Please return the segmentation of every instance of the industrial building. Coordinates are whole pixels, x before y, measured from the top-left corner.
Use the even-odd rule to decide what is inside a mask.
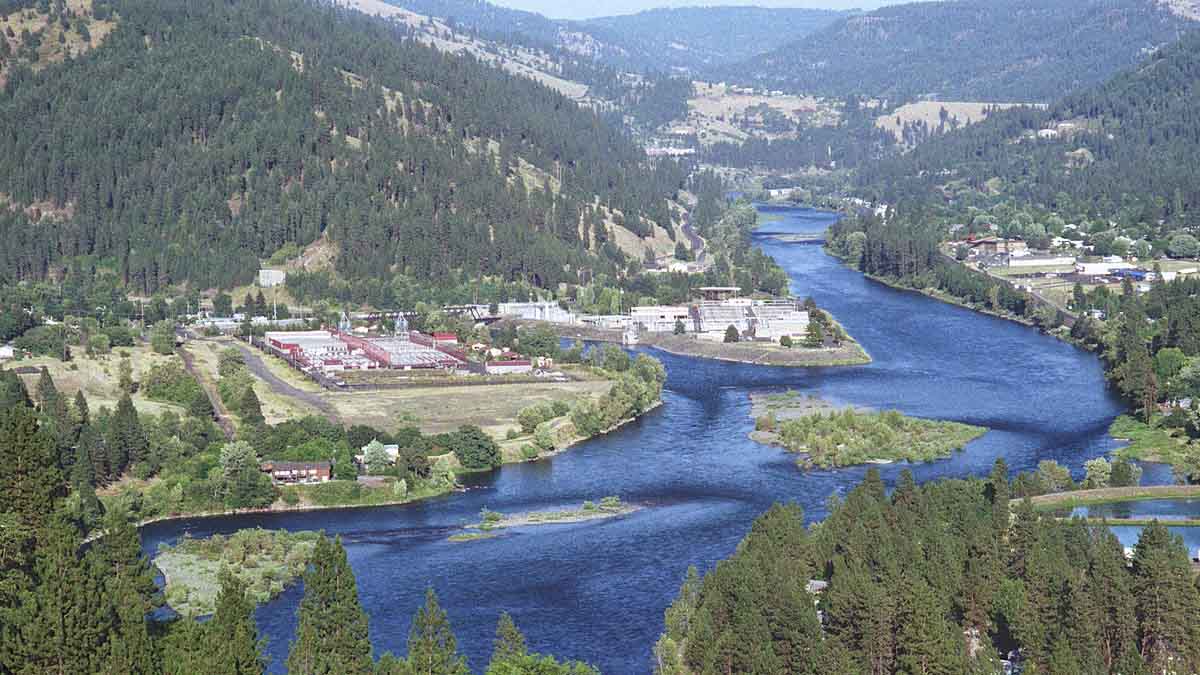
[[[432,338],[412,331],[384,337],[357,336],[343,331],[268,332],[265,336],[268,349],[304,368],[313,368],[325,373],[353,370],[394,369],[404,370],[421,369],[443,369],[454,370],[466,366],[468,361],[466,355],[450,347],[437,344]]]
[[[576,315],[560,306],[556,301],[539,301],[537,302],[521,302],[501,303],[497,305],[499,315],[507,317],[525,320],[534,320],[574,325],[578,320]]]
[[[655,333],[674,332],[677,323],[683,323],[687,332],[687,325],[691,323],[691,308],[684,306],[638,306],[631,309],[630,322],[636,330]]]

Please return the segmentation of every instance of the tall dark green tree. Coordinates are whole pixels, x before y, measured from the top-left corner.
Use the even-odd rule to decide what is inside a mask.
[[[309,570],[304,574],[305,593],[298,610],[298,624],[287,662],[288,673],[294,675],[365,675],[372,672],[373,666],[366,616],[359,602],[356,582],[340,540],[332,540],[323,535],[317,543],[312,556]]]
[[[425,606],[419,609],[409,634],[407,662],[410,672],[425,675],[464,675],[469,672],[464,657],[458,653],[456,640],[445,612],[438,604],[436,595],[432,589],[427,589]],[[510,650],[516,648],[520,644],[507,644],[505,649]]]
[[[222,646],[213,656],[216,661],[212,672],[227,675],[262,675],[266,665],[261,650],[262,644],[259,640],[254,616],[255,604],[247,595],[245,583],[227,570],[222,570],[220,577],[220,590],[217,598],[215,614],[206,627],[208,634],[207,639]]]

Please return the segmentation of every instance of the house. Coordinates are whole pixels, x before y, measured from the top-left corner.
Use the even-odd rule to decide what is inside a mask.
[[[533,371],[533,363],[529,360],[508,360],[504,361],[490,361],[485,366],[487,374],[492,375],[527,374]]]
[[[455,346],[459,344],[458,336],[454,333],[442,332],[436,332],[432,334],[434,342],[438,345],[451,346]]]
[[[631,324],[634,328],[653,333],[665,333],[674,332],[677,322],[682,322],[686,326],[690,321],[690,308],[685,306],[639,306],[631,309]]]
[[[308,484],[329,482],[332,478],[332,463],[327,461],[313,462],[300,462],[267,460],[261,463],[260,467],[262,471],[269,474],[274,482],[278,484]]]
[[[987,237],[969,243],[972,250],[977,255],[993,255],[1004,254],[1012,256],[1022,256],[1028,254],[1028,245],[1021,239],[1007,239],[996,237]]]
[[[286,284],[286,272],[282,270],[260,269],[258,275],[258,285],[263,288],[271,288]]]
[[[395,463],[398,457],[399,451],[399,446],[395,444],[389,444],[385,445],[382,445],[391,463]],[[365,454],[368,446],[363,446],[360,450],[359,454],[355,455],[355,461],[361,466],[365,465]]]

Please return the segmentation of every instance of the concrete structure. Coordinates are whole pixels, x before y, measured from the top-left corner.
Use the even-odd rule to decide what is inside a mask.
[[[498,303],[498,315],[527,320],[536,320],[556,323],[575,324],[578,320],[576,315],[564,309],[556,301],[541,301],[537,302],[515,303]]]
[[[269,474],[275,483],[282,484],[308,484],[328,482],[332,477],[332,465],[329,461],[315,462],[295,462],[266,460],[260,466],[262,471]]]
[[[258,276],[258,285],[263,288],[271,288],[285,284],[287,275],[285,271],[281,270],[264,269],[260,269]]]
[[[794,302],[770,302],[757,305],[751,307],[754,325],[754,334],[756,339],[777,342],[784,337],[797,341],[803,339],[807,334],[810,322],[809,312],[800,310]]]
[[[704,301],[709,302],[720,302],[737,297],[741,290],[740,287],[717,287],[701,287],[697,289]]]
[[[626,315],[584,315],[578,318],[580,323],[602,329],[613,330],[624,330],[628,328],[632,325],[631,317]]]
[[[533,368],[532,362],[528,360],[509,360],[507,361],[491,361],[487,363],[485,368],[488,375],[526,374],[532,372]]]
[[[1053,266],[1073,266],[1077,259],[1073,256],[1033,255],[1028,255],[1023,257],[1010,257],[1008,261],[1008,267],[1030,267]]]
[[[1119,263],[1097,262],[1076,262],[1075,267],[1076,273],[1085,276],[1106,276],[1112,274],[1115,270],[1133,269],[1133,265],[1123,262]]]
[[[639,306],[631,309],[630,321],[633,327],[639,330],[654,333],[665,333],[674,332],[677,322],[682,322],[687,331],[687,324],[691,322],[691,309],[686,306]]]

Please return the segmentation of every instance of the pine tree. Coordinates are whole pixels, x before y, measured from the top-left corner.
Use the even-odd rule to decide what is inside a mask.
[[[1197,652],[1200,648],[1200,600],[1196,586],[1192,582],[1191,566],[1184,547],[1178,537],[1172,535],[1163,524],[1156,520],[1143,530],[1136,546],[1133,564],[1133,588],[1139,622],[1140,653],[1152,672],[1169,672],[1196,668],[1200,663]]]
[[[28,533],[39,532],[47,516],[53,512],[56,500],[65,494],[63,477],[58,465],[52,438],[39,426],[36,413],[26,406],[17,406],[0,412],[0,464],[4,469],[0,474],[0,508],[14,513]]]
[[[192,417],[203,420],[212,420],[214,417],[214,410],[211,402],[206,392],[199,390],[189,405],[188,412]]]
[[[109,468],[113,477],[120,476],[132,465],[144,460],[148,452],[149,442],[141,426],[137,412],[128,393],[120,399],[116,410],[111,419],[107,443],[109,454]]]
[[[516,657],[524,656],[527,652],[525,637],[519,630],[507,612],[502,612],[498,622],[492,657],[492,663]]]
[[[1093,544],[1088,572],[1089,587],[1097,613],[1098,652],[1107,670],[1112,671],[1130,649],[1136,654],[1137,650],[1135,646],[1137,626],[1130,574],[1127,569],[1122,546],[1114,534],[1106,528],[1097,528],[1093,533]]]
[[[262,675],[266,665],[263,658],[254,617],[255,603],[247,597],[245,584],[224,568],[220,574],[220,590],[217,598],[215,614],[207,626],[209,639],[223,647],[214,656],[217,662],[212,672],[224,675]]]
[[[239,403],[239,413],[243,422],[249,425],[255,426],[263,424],[265,421],[259,400],[252,387],[248,387]]]
[[[107,662],[100,672],[106,675],[156,675],[158,671],[156,651],[148,631],[146,616],[146,603],[132,579],[121,576],[107,584],[109,597],[115,608],[116,626],[110,636]]]
[[[78,497],[81,518],[86,527],[92,527],[103,514],[103,507],[96,495],[95,489],[96,485],[92,453],[96,448],[97,435],[89,424],[84,424],[80,431],[75,464],[71,467],[70,478],[71,489]]]
[[[287,668],[290,675],[367,675],[373,668],[366,616],[359,603],[355,579],[340,541],[321,536],[314,550],[310,568],[304,575],[305,593],[299,607],[296,637],[287,660]]]
[[[15,614],[10,617],[18,635],[5,635],[5,647],[0,655],[0,670],[7,664],[16,673],[99,673],[105,643],[109,637],[110,621],[104,594],[95,576],[89,573],[89,567],[79,555],[81,539],[78,529],[60,512],[50,517],[36,552],[32,575],[34,584],[23,593]]]
[[[964,665],[961,639],[956,638],[957,629],[945,619],[945,610],[924,580],[906,578],[900,589],[900,599],[898,653],[897,661],[901,672],[930,675],[936,674],[955,675],[962,672]]]
[[[419,609],[409,635],[407,660],[410,671],[415,674],[432,675],[464,675],[469,672],[464,658],[457,651],[456,639],[451,629],[447,615],[438,604],[436,596],[432,589],[427,589],[425,606]]]
[[[14,371],[0,370],[0,411],[5,410],[18,406],[33,406],[22,379]]]

